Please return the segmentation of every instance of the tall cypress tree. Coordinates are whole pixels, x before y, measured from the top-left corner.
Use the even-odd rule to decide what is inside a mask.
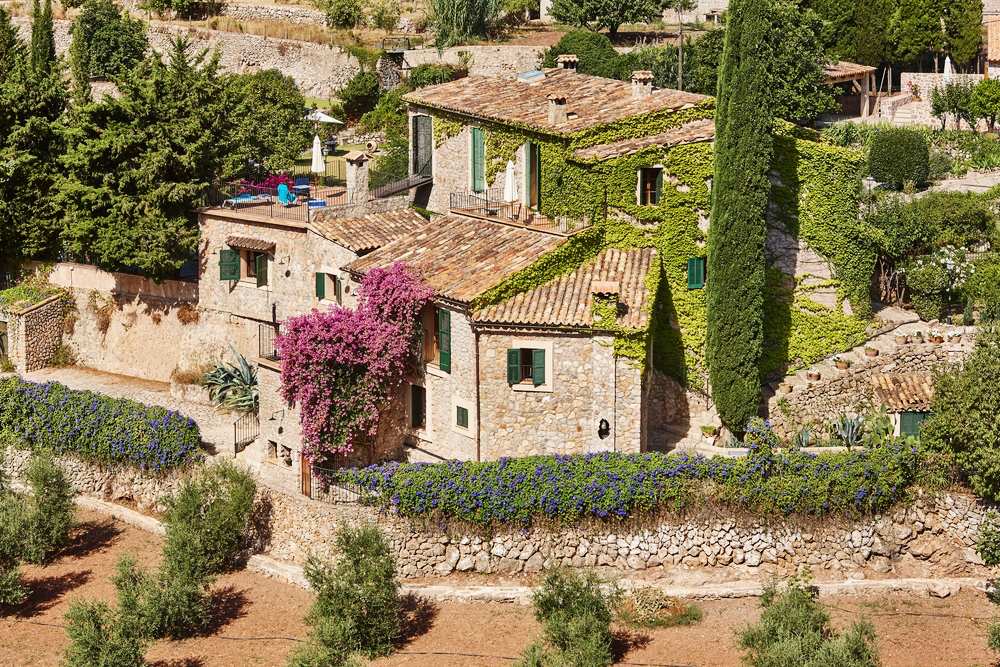
[[[766,212],[770,188],[768,176],[773,151],[771,106],[768,81],[770,1],[766,0],[735,0],[731,3],[718,84],[714,175],[707,271],[707,332],[706,355],[713,398],[723,423],[735,433],[742,434],[748,421],[757,414],[761,388],[759,368],[763,344],[763,314],[765,275]]]
[[[46,73],[51,71],[56,58],[55,50],[53,20],[51,0],[45,0],[44,5],[40,7],[39,0],[34,0],[33,8],[31,44],[31,66],[37,72]]]

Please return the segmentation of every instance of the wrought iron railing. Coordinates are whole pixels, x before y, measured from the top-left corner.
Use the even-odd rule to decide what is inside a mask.
[[[308,495],[312,499],[324,502],[339,504],[344,503],[361,503],[366,501],[371,495],[365,488],[360,485],[337,479],[337,468],[330,468],[311,466],[312,477]]]
[[[259,342],[259,357],[275,361],[279,360],[279,354],[274,342],[279,332],[279,325],[263,322],[259,324],[259,332],[258,336]]]
[[[380,199],[403,193],[433,182],[433,178],[428,167],[421,170],[404,178],[370,189],[370,194],[373,199]]]
[[[266,188],[235,181],[214,185],[209,191],[206,202],[207,206],[239,211],[264,217],[302,222],[309,222],[309,206],[305,197],[295,197],[293,202],[280,203],[276,188]]]
[[[499,187],[481,192],[459,192],[449,194],[449,208],[451,212],[484,219],[494,220],[560,235],[571,235],[590,227],[594,223],[589,217],[573,218],[560,216],[552,217],[541,215],[520,201],[509,201]]]
[[[260,432],[260,428],[258,415],[253,412],[249,412],[242,415],[233,423],[234,437],[234,455],[241,452],[259,436]]]

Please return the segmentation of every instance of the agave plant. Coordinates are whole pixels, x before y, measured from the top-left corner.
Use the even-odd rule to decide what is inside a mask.
[[[202,384],[208,388],[211,401],[220,406],[246,413],[258,411],[259,393],[256,368],[247,362],[246,358],[230,347],[236,363],[221,362],[213,369],[205,374],[202,379]]]
[[[848,449],[860,443],[862,439],[864,431],[864,418],[856,415],[853,416],[843,412],[831,425],[834,434]]]
[[[814,445],[815,438],[812,428],[807,425],[801,428],[793,437],[792,442],[792,448],[799,449],[809,447]]]

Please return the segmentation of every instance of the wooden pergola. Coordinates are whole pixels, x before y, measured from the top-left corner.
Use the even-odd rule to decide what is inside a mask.
[[[850,83],[851,94],[859,96],[860,116],[866,119],[869,115],[869,100],[875,87],[875,67],[844,61],[839,61],[825,66],[825,83],[831,86]]]

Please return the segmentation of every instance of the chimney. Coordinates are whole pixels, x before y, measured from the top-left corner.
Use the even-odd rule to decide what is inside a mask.
[[[367,198],[368,184],[369,179],[368,170],[369,154],[359,150],[352,150],[345,155],[346,167],[346,178],[347,198],[348,202],[361,201]]]
[[[562,54],[557,57],[556,62],[558,68],[576,71],[578,66],[578,57],[574,54]]]
[[[632,73],[631,81],[632,85],[632,97],[635,99],[646,97],[651,95],[653,91],[653,75],[651,71],[645,70],[637,70]]]
[[[568,121],[568,116],[567,107],[566,103],[567,99],[564,94],[553,93],[547,96],[548,104],[548,120],[551,125],[560,125]]]

